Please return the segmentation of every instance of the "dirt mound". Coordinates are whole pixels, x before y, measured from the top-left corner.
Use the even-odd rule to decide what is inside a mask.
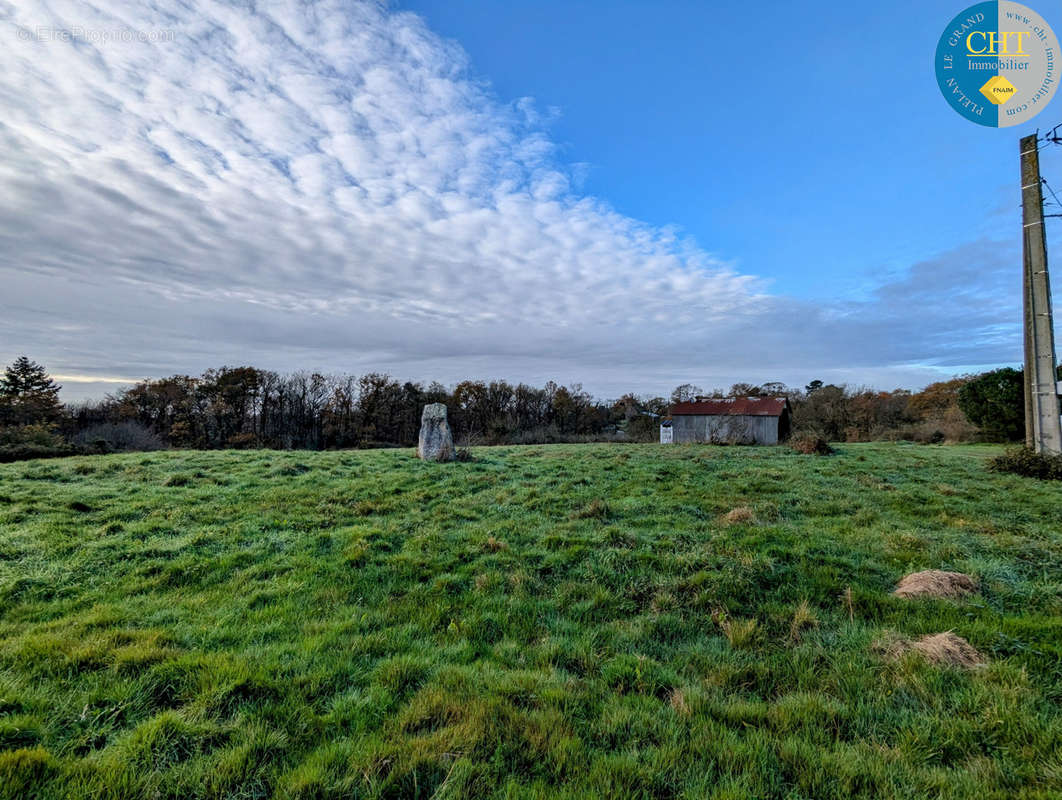
[[[905,598],[922,597],[959,598],[977,592],[977,581],[969,576],[961,573],[936,570],[926,570],[907,575],[899,583],[893,594]]]
[[[913,649],[921,653],[926,659],[935,664],[971,668],[986,663],[986,658],[967,641],[951,632],[923,636],[912,645]]]
[[[754,513],[749,507],[741,506],[733,509],[724,516],[725,521],[729,524],[736,524],[754,521],[755,517]]]
[[[987,663],[987,659],[966,640],[949,631],[943,633],[926,635],[914,641],[903,638],[897,638],[880,645],[886,658],[897,659],[911,651],[919,653],[929,662],[941,666],[950,666],[966,669],[970,669]]]

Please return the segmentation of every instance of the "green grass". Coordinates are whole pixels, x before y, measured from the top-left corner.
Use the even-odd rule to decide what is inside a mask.
[[[995,448],[848,444],[833,458],[800,456],[782,449],[587,445],[475,449],[473,463],[426,465],[407,452],[170,452],[18,463],[0,467],[0,798],[576,798],[1045,798],[1062,796],[1062,486],[983,470]],[[965,637],[992,662],[973,672],[931,666],[914,656],[887,663],[872,646],[881,637],[949,631]],[[901,601],[889,593],[903,573],[924,568],[956,569],[979,577],[983,590],[968,601]],[[725,514],[743,505],[752,517],[732,524]]]

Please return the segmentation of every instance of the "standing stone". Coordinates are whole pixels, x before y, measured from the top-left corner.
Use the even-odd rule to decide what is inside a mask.
[[[455,451],[451,431],[448,424],[446,404],[434,403],[425,406],[423,410],[417,453],[419,458],[429,461],[451,461],[455,459]]]

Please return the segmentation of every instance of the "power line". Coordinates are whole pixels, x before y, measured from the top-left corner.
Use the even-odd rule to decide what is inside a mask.
[[[1053,128],[1046,134],[1042,137],[1039,137],[1039,132],[1037,129],[1038,145],[1040,142],[1061,145],[1062,145],[1062,136],[1059,132],[1062,127],[1062,122]]]
[[[1051,195],[1054,199],[1055,203],[1062,206],[1062,202],[1060,202],[1058,197],[1050,185],[1045,177],[1041,177],[1041,181],[1043,185],[1047,188]]]

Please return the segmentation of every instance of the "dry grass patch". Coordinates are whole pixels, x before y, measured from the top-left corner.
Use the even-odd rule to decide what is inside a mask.
[[[568,518],[575,520],[580,519],[603,519],[608,518],[611,512],[608,502],[599,498],[595,498],[589,503],[580,508],[573,510]]]
[[[846,612],[850,621],[854,621],[854,596],[851,586],[847,586],[843,592],[839,596],[840,601]]]
[[[684,689],[678,688],[672,690],[669,696],[669,702],[672,708],[679,714],[683,716],[690,716],[690,709]]]
[[[744,506],[732,509],[723,518],[727,524],[736,524],[747,523],[755,521],[755,515],[751,508]]]
[[[496,538],[495,536],[491,535],[486,540],[484,543],[484,549],[490,552],[495,553],[508,549],[508,545],[503,541]]]
[[[926,635],[914,641],[900,637],[883,640],[876,645],[887,659],[896,660],[911,652],[918,653],[931,663],[940,666],[949,666],[964,669],[971,669],[987,663],[987,658],[962,637],[950,631],[942,633]]]
[[[907,575],[899,583],[893,594],[905,598],[921,597],[958,598],[977,592],[977,581],[970,576],[961,573],[936,570],[926,570]]]
[[[796,608],[790,626],[789,639],[794,642],[799,642],[802,632],[807,629],[818,627],[819,622],[815,613],[806,598]]]
[[[731,646],[736,649],[744,649],[752,647],[757,643],[760,633],[759,625],[756,619],[743,620],[730,618],[724,615],[720,618],[719,623],[721,629]]]
[[[867,474],[857,475],[857,481],[862,485],[874,489],[882,491],[896,491],[896,487],[884,480],[872,475]]]

